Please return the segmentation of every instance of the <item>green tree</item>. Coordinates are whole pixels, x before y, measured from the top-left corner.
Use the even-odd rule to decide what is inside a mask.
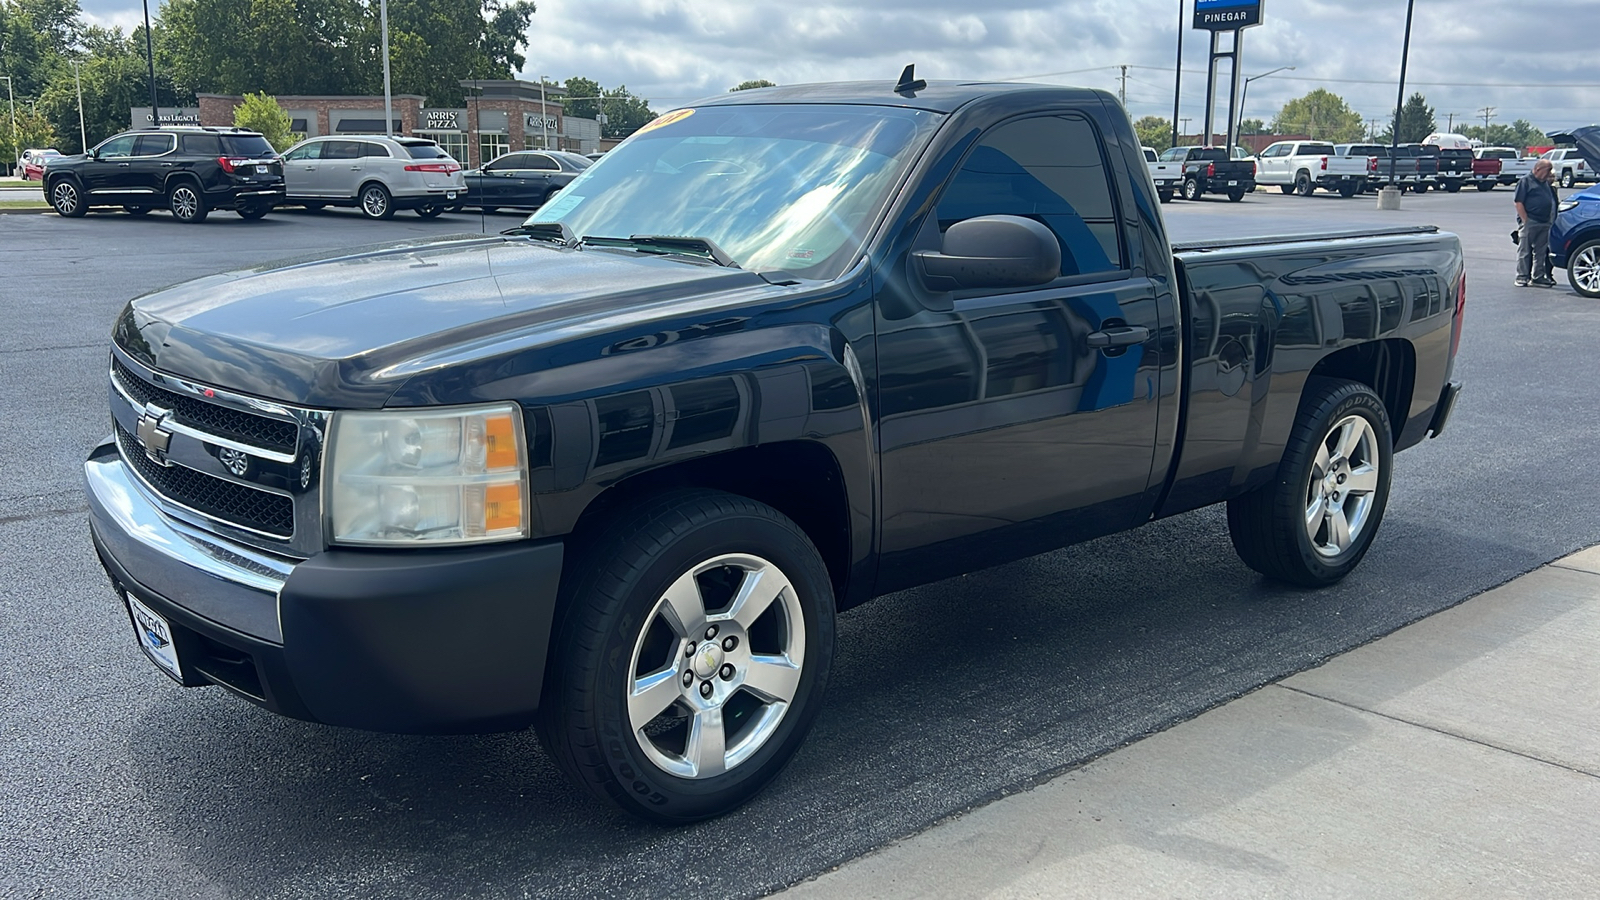
[[[1305,134],[1314,139],[1335,142],[1345,142],[1359,140],[1365,132],[1361,115],[1351,109],[1343,98],[1323,88],[1318,88],[1285,104],[1273,120],[1271,129],[1278,134]]]
[[[1265,122],[1258,118],[1243,119],[1240,124],[1239,133],[1242,135],[1255,135],[1268,133]]]
[[[292,132],[290,116],[273,97],[264,93],[247,93],[238,107],[234,111],[234,126],[258,132],[277,150],[281,153],[303,136]]]
[[[9,109],[0,114],[0,163],[9,164],[19,158],[22,151],[31,148],[59,147],[59,141],[52,122],[39,111],[31,106],[19,106],[16,111],[16,128],[13,132]]]
[[[657,113],[649,108],[648,101],[633,95],[624,86],[614,89],[605,89],[598,82],[574,75],[562,83],[568,93],[564,106],[570,115],[591,118],[603,113],[607,119],[602,128],[602,135],[608,139],[619,139],[629,135],[656,117]]]
[[[1517,119],[1509,125],[1495,123],[1486,128],[1482,126],[1464,126],[1460,131],[1465,136],[1483,141],[1485,146],[1512,147],[1522,151],[1532,146],[1546,146],[1553,143],[1545,132],[1525,119]]]
[[[1134,122],[1134,127],[1142,145],[1154,148],[1158,153],[1171,148],[1172,126],[1169,120],[1156,116],[1145,116]]]
[[[1427,105],[1424,95],[1418,92],[1412,94],[1401,107],[1399,122],[1399,143],[1415,143],[1420,142],[1429,135],[1438,130],[1433,107]]]
[[[103,54],[85,57],[80,64],[83,93],[83,119],[89,146],[130,127],[129,108],[149,106],[148,70],[142,52],[142,31],[133,37],[123,37],[119,30],[100,35],[96,42]],[[60,139],[58,146],[64,153],[82,152],[79,124],[77,91],[71,64],[63,61],[56,69],[38,101],[39,109],[53,125]],[[192,95],[180,93],[165,72],[158,67],[157,87],[158,101],[162,106],[180,106],[192,101]]]
[[[736,92],[745,90],[777,86],[776,83],[765,79],[758,79],[744,81],[729,90],[729,92]]]

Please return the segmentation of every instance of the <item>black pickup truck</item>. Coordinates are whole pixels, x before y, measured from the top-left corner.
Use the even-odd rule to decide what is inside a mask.
[[[142,650],[181,685],[214,685],[288,717],[411,734],[537,728],[553,759],[592,792],[655,822],[686,822],[722,813],[752,796],[786,763],[814,720],[828,679],[837,613],[874,597],[1223,502],[1238,556],[1265,576],[1312,588],[1344,578],[1373,546],[1389,495],[1394,454],[1443,430],[1459,388],[1451,379],[1467,291],[1458,239],[1426,227],[1170,245],[1136,134],[1116,99],[1102,91],[1030,85],[899,82],[791,86],[721,96],[662,116],[605,156],[512,234],[410,243],[211,276],[133,299],[115,320],[107,369],[111,432],[84,463],[93,540]]]
[[[1190,147],[1173,149],[1180,152],[1173,161],[1182,163],[1182,174],[1178,193],[1185,200],[1200,200],[1207,193],[1225,194],[1232,203],[1241,201],[1244,195],[1254,189],[1256,169],[1255,161],[1233,159],[1225,147]]]

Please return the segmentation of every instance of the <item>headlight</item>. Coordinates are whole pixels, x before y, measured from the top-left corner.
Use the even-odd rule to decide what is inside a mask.
[[[1565,212],[1575,208],[1578,206],[1578,201],[1569,199],[1561,201],[1558,205],[1558,211]]]
[[[335,413],[333,420],[327,465],[328,511],[332,540],[343,543],[391,545],[456,544],[521,538],[529,533],[526,449],[520,409],[515,403],[489,406]]]

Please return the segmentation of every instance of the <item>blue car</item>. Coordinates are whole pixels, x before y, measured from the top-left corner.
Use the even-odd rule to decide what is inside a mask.
[[[1600,186],[1593,186],[1561,201],[1550,239],[1550,248],[1555,266],[1567,270],[1569,282],[1578,294],[1591,298],[1600,298]],[[1600,126],[1586,126],[1567,133],[1551,133],[1550,137],[1559,143],[1574,143],[1592,167],[1600,164]]]

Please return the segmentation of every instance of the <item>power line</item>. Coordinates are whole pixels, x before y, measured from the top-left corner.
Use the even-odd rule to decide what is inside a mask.
[[[1421,82],[1408,79],[1407,83],[1411,85],[1442,87],[1495,87],[1518,88],[1600,88],[1600,83],[1525,83],[1491,82],[1474,83],[1466,82]],[[1396,84],[1394,79],[1352,79],[1324,78],[1313,75],[1306,76],[1281,76],[1278,80],[1289,81],[1308,81],[1334,83],[1387,85]],[[1169,70],[1165,67],[1133,65],[1129,68],[1143,69],[1164,72]],[[1186,74],[1206,74],[1205,70],[1185,69]]]

